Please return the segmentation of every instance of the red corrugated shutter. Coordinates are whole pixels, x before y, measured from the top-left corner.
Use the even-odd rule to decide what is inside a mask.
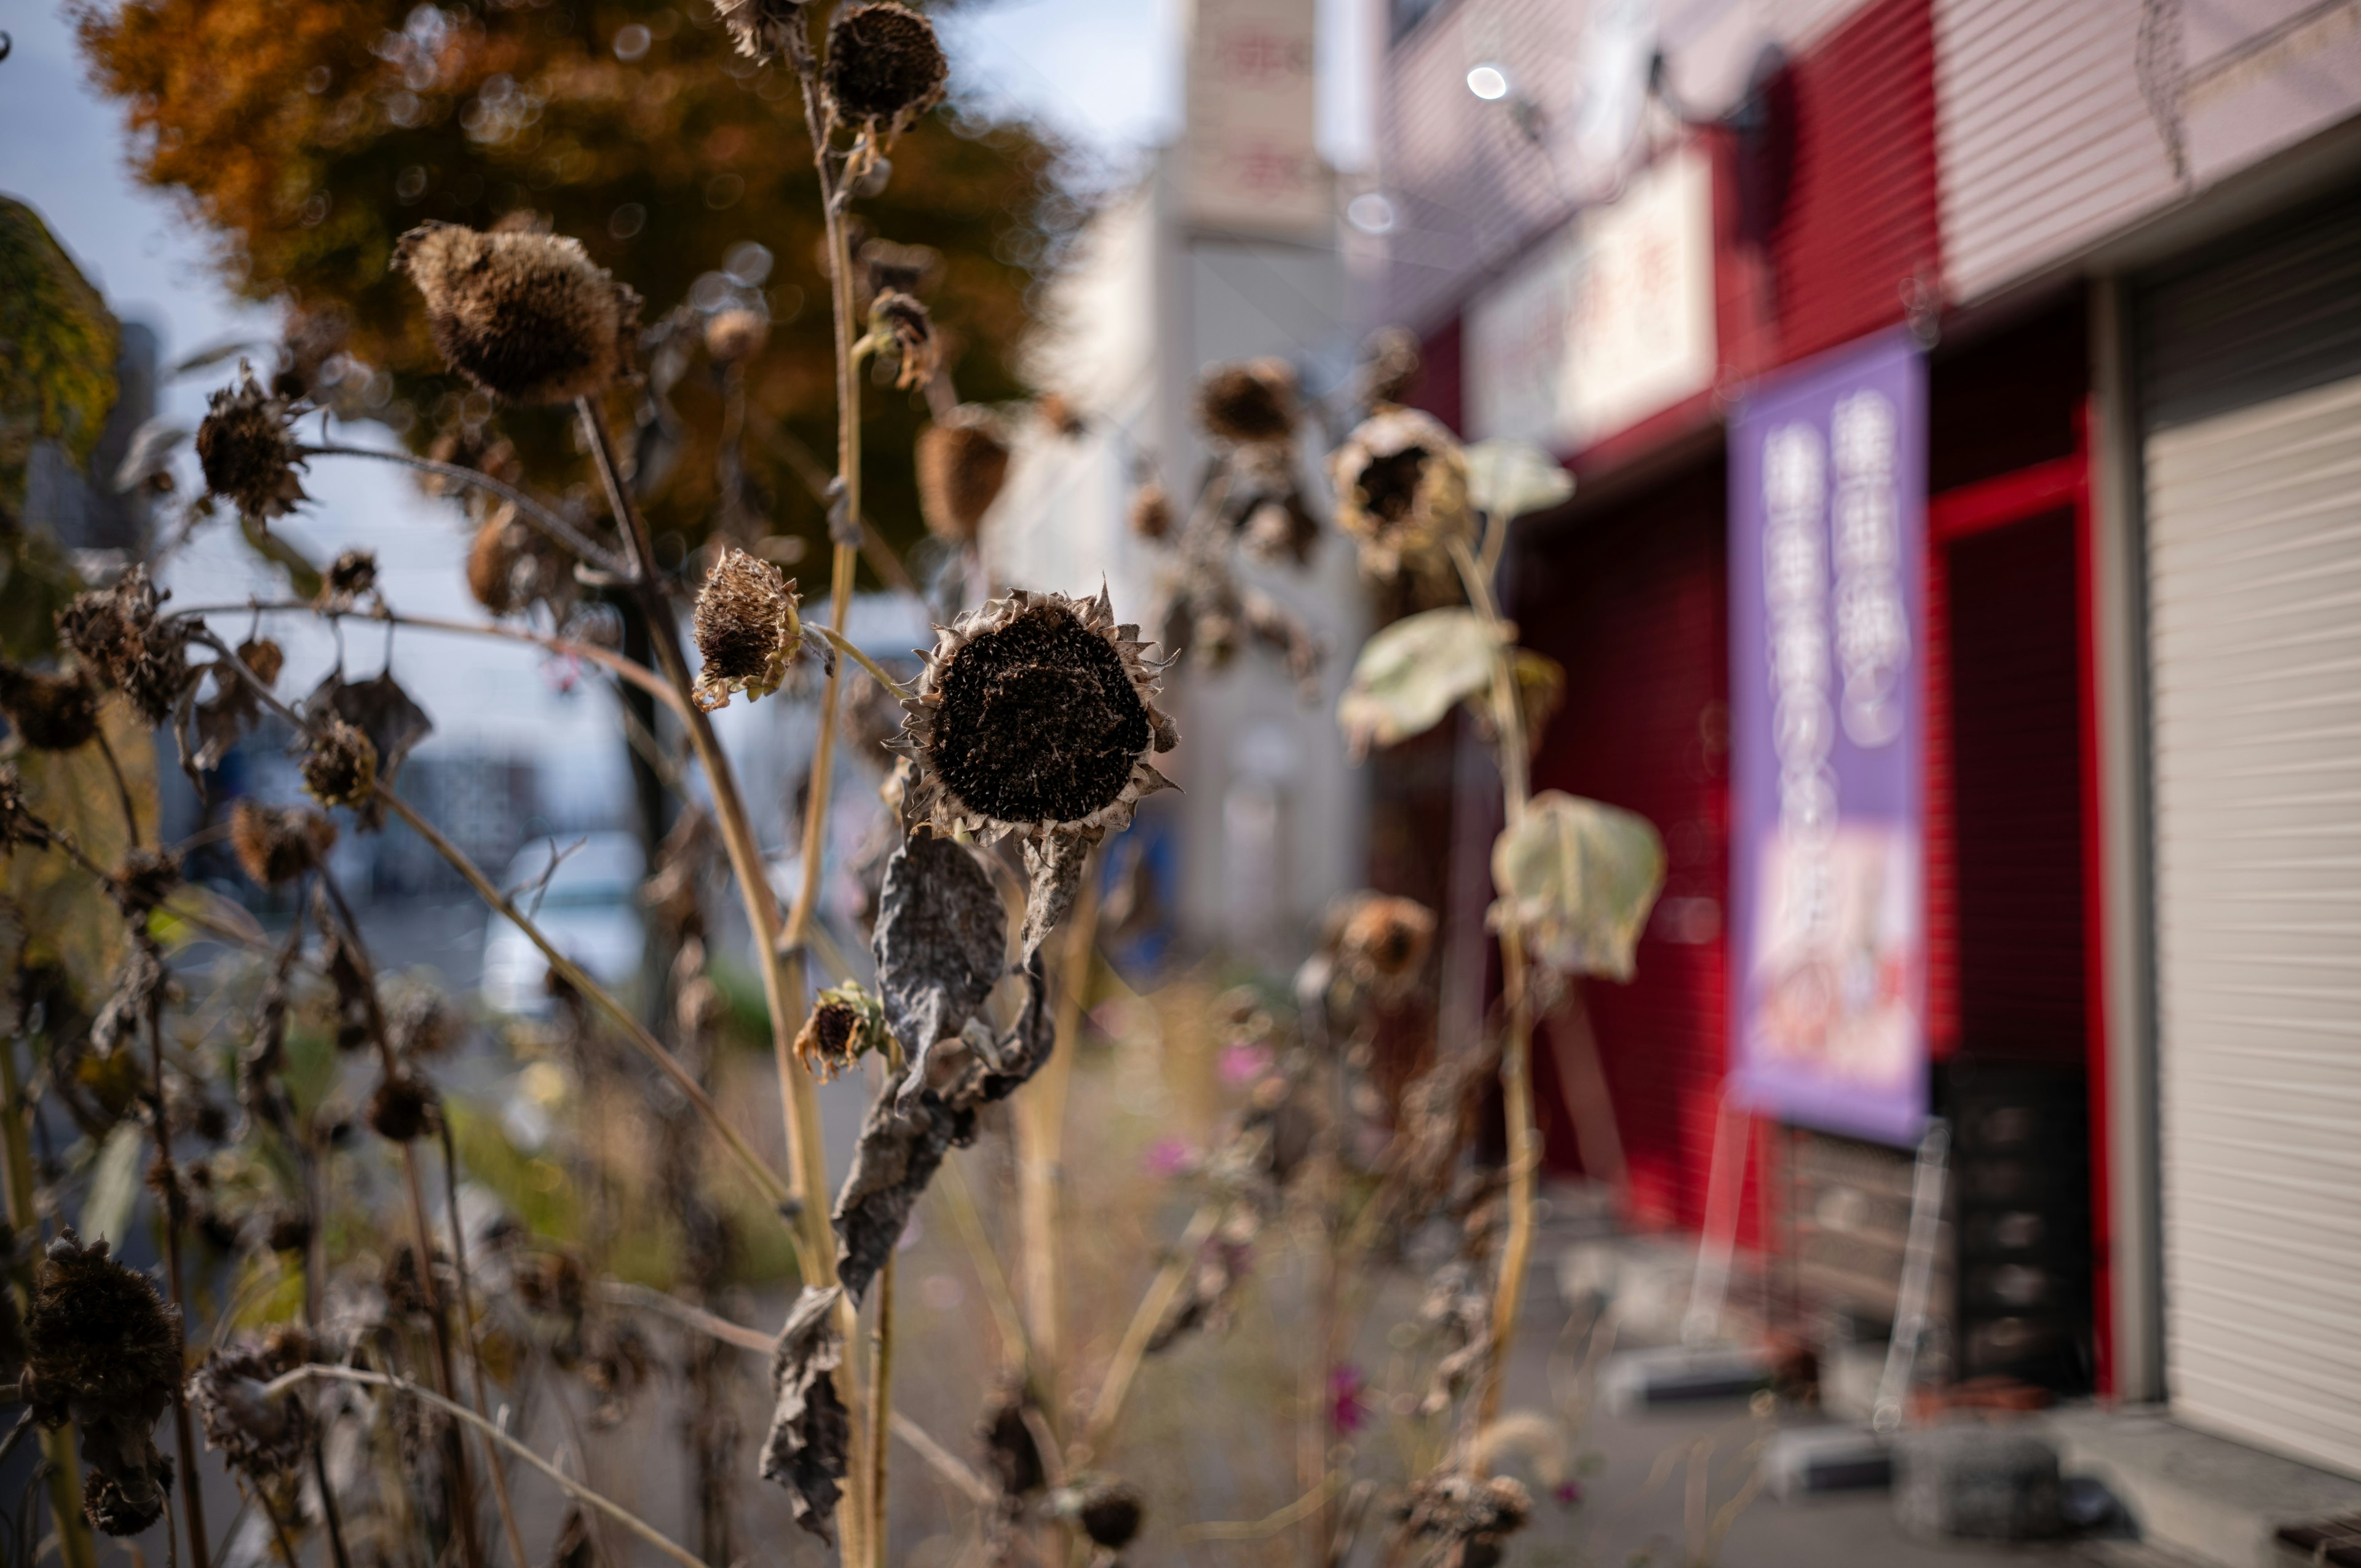
[[[1797,59],[1791,69],[1792,151],[1779,217],[1769,232],[1777,359],[1785,363],[1819,352],[1904,319],[1905,292],[1915,282],[1938,291],[1942,276],[1935,114],[1933,28],[1930,0],[1877,0]]]
[[[1668,879],[1657,915],[1642,940],[1632,982],[1590,981],[1586,991],[1641,1221],[1697,1226],[1702,1215],[1725,1058],[1725,946],[1720,924],[1727,896],[1727,604],[1723,466],[1717,461],[1612,510],[1534,535],[1517,559],[1511,607],[1524,642],[1559,661],[1568,671],[1567,698],[1535,754],[1534,788],[1564,790],[1638,811],[1656,825],[1668,845]],[[1539,1111],[1553,1167],[1577,1170],[1574,1135],[1545,1039],[1537,1046]]]

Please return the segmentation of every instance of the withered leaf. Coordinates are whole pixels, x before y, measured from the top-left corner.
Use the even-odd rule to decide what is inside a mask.
[[[167,978],[154,949],[145,942],[135,942],[127,950],[110,984],[108,994],[93,1023],[91,1036],[92,1049],[101,1058],[110,1058],[125,1047],[137,1045],[150,1011]]]
[[[1004,969],[1006,911],[987,873],[970,850],[950,839],[922,832],[910,835],[888,861],[873,941],[879,987],[888,1025],[926,1078],[928,1054],[938,1041],[957,1036],[983,1005]]]
[[[1021,849],[1029,881],[1027,905],[1021,931],[1021,950],[1025,961],[1031,962],[1049,932],[1061,923],[1071,910],[1087,868],[1093,845],[1073,835],[1051,834],[1040,839],[1027,838]]]
[[[834,1543],[834,1512],[848,1467],[850,1420],[830,1376],[842,1361],[844,1343],[836,1325],[835,1310],[842,1293],[840,1288],[807,1287],[800,1293],[783,1327],[774,1354],[773,1376],[776,1403],[763,1453],[762,1474],[786,1487],[796,1521],[825,1542]]]
[[[376,780],[380,790],[391,790],[406,754],[433,730],[432,720],[386,672],[360,683],[346,683],[340,672],[332,672],[305,701],[306,715],[332,714],[365,732],[376,750]],[[371,797],[355,808],[360,828],[372,831],[382,827],[386,812],[382,802]]]

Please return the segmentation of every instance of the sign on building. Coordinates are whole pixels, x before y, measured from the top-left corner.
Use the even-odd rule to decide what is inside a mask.
[[[1916,1142],[1927,1111],[1922,677],[1927,421],[1924,361],[1906,334],[1873,337],[1747,395],[1730,432],[1730,631],[1732,663],[1732,1080],[1741,1101],[1759,1112],[1823,1129],[1905,1145]]]
[[[1586,209],[1525,258],[1468,311],[1466,333],[1471,434],[1524,440],[1561,453],[1576,451],[1710,388],[1718,367],[1714,300],[1710,165],[1702,151],[1686,148],[1663,158],[1634,178],[1617,201]]]
[[[1210,228],[1250,234],[1326,239],[1334,230],[1332,181],[1316,146],[1316,0],[1195,0],[1189,47],[1183,157],[1183,206],[1188,221]]]

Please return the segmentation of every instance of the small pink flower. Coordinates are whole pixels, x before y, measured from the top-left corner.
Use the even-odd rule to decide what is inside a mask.
[[[1553,1489],[1552,1497],[1562,1507],[1570,1508],[1578,1505],[1582,1499],[1581,1490],[1576,1482],[1570,1479],[1562,1482]]]
[[[1143,1163],[1148,1174],[1161,1179],[1169,1179],[1185,1172],[1195,1164],[1195,1155],[1190,1145],[1177,1137],[1168,1136],[1157,1140],[1147,1152]]]
[[[1233,1088],[1243,1087],[1255,1081],[1270,1069],[1273,1058],[1270,1049],[1260,1043],[1237,1042],[1224,1047],[1219,1058],[1218,1071],[1224,1084]]]
[[[1330,1411],[1332,1429],[1341,1434],[1349,1435],[1358,1431],[1367,1421],[1368,1412],[1363,1398],[1367,1379],[1358,1366],[1344,1364],[1332,1368],[1329,1379]]]

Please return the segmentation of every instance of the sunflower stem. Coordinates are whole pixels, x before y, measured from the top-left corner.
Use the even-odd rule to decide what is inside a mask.
[[[457,1186],[457,1169],[454,1137],[447,1118],[436,1118],[445,1166],[446,1205],[460,1334],[467,1343],[467,1359],[474,1403],[479,1414],[489,1415],[491,1409],[480,1357],[476,1354],[473,1342],[473,1311]],[[485,1457],[513,1568],[533,1568],[524,1546],[500,1453],[489,1441],[484,1445]]]
[[[1532,1023],[1527,958],[1520,927],[1509,921],[1500,930],[1503,986],[1508,1005],[1508,1032],[1499,1069],[1508,1139],[1509,1223],[1493,1304],[1491,1340],[1466,1458],[1470,1474],[1480,1476],[1488,1466],[1481,1435],[1498,1418],[1507,1362],[1516,1332],[1532,1245],[1536,1180],[1542,1143],[1534,1123],[1531,1055]],[[1472,607],[1498,634],[1490,694],[1503,784],[1506,825],[1513,827],[1526,808],[1530,789],[1530,757],[1507,622],[1500,614],[1490,577],[1499,551],[1489,543],[1480,563],[1464,539],[1454,538],[1449,547]],[[1495,522],[1491,532],[1503,535],[1506,524]]]
[[[362,457],[393,463],[481,489],[514,505],[520,517],[569,551],[612,576],[628,578],[632,573],[616,554],[588,538],[561,517],[523,492],[477,469],[422,457],[404,452],[328,444],[302,447],[302,455]]]
[[[180,1242],[180,1196],[165,1100],[163,1031],[163,989],[159,985],[148,998],[147,1024],[150,1041],[154,1121],[153,1131],[159,1156],[161,1221],[172,1309],[185,1317],[187,1308]],[[183,1511],[188,1524],[192,1568],[209,1568],[209,1541],[203,1519],[202,1475],[196,1467],[197,1450],[185,1392],[185,1365],[178,1369],[171,1392]],[[144,944],[149,940],[144,931],[135,930],[134,939]]]

